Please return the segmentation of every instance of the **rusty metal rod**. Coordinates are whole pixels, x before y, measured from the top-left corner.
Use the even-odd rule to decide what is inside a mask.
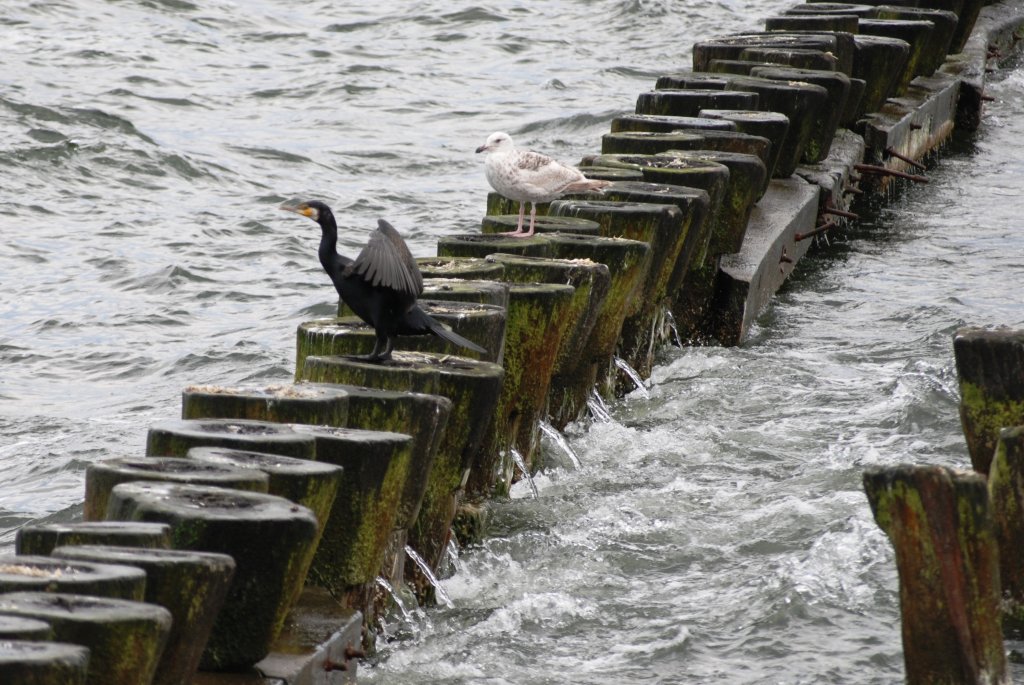
[[[859,215],[853,212],[843,210],[826,206],[821,211],[821,213],[834,215],[852,219],[860,219]]]
[[[823,233],[837,226],[838,225],[827,221],[826,223],[806,233],[800,233],[798,232],[794,234],[794,241],[799,242]]]
[[[332,660],[328,659],[323,662],[323,670],[328,672],[337,671],[348,671],[348,665],[343,662],[336,662]]]
[[[852,194],[857,195],[863,195],[864,191],[858,188],[851,186],[846,186],[844,189],[844,193]]]
[[[887,175],[902,178],[920,183],[928,183],[929,179],[923,176],[911,174],[890,169],[883,166],[870,165],[866,164],[855,164],[854,168],[860,172],[878,175]]]
[[[927,170],[927,166],[909,157],[903,155],[895,150],[891,147],[886,147],[885,152],[891,156],[901,160],[909,164],[922,170]]]

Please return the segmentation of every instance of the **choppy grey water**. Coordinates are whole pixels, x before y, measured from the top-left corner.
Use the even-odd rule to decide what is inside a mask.
[[[355,250],[381,215],[407,235],[415,254],[432,254],[437,236],[478,226],[487,187],[473,150],[492,130],[507,129],[522,143],[571,161],[594,150],[611,117],[628,111],[659,74],[688,65],[692,41],[754,26],[788,1],[758,0],[705,4],[608,0],[466,4],[435,1],[406,3],[141,0],[39,1],[0,11],[0,548],[10,547],[16,527],[80,502],[85,465],[101,458],[141,453],[148,423],[178,414],[180,389],[191,383],[283,383],[291,377],[295,325],[333,310],[334,293],[315,260],[317,227],[274,210],[280,200],[296,195],[326,198],[350,230],[342,246]],[[932,184],[902,192],[877,215],[805,261],[742,348],[665,349],[650,384],[651,400],[634,395],[612,406],[613,421],[576,426],[569,436],[584,468],[551,470],[538,478],[539,500],[522,484],[494,511],[495,537],[462,555],[459,571],[444,584],[454,603],[390,625],[395,637],[361,677],[372,683],[892,683],[902,678],[895,570],[888,542],[874,524],[859,484],[864,466],[908,461],[967,465],[957,414],[951,333],[963,324],[1023,326],[1024,238],[1018,223],[1024,170],[1015,151],[1024,129],[1024,75],[1012,71],[989,89],[995,98],[980,134],[950,148],[931,172]]]

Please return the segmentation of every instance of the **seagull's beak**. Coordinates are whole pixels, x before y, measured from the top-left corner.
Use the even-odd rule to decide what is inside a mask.
[[[490,149],[488,145],[484,144],[476,148],[476,153],[479,153],[487,151]]]
[[[296,213],[306,217],[312,218],[313,213],[313,209],[309,207],[304,203],[285,202],[279,206],[280,210]]]

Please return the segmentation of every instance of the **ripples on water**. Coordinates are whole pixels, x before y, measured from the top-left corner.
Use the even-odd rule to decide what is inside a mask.
[[[12,543],[15,526],[79,502],[85,465],[97,459],[141,453],[148,423],[178,414],[180,389],[194,383],[282,382],[290,379],[296,323],[332,312],[333,292],[314,259],[318,229],[274,210],[293,194],[325,198],[353,231],[342,242],[353,251],[381,215],[407,234],[415,254],[432,254],[437,235],[476,228],[487,189],[474,147],[496,128],[568,161],[593,151],[611,116],[628,110],[658,74],[687,64],[693,40],[753,26],[787,2],[723,2],[696,8],[673,2],[410,3],[395,11],[379,3],[118,1],[37,2],[0,14],[0,175],[0,464],[0,547]],[[444,583],[456,607],[423,612],[362,676],[377,683],[896,682],[902,675],[895,572],[889,544],[873,522],[859,483],[864,466],[907,461],[967,465],[957,414],[951,334],[961,324],[1024,325],[1020,294],[1007,286],[1024,281],[1016,203],[1024,177],[1013,151],[1022,134],[1023,79],[1017,71],[988,90],[997,97],[980,137],[943,155],[928,187],[909,189],[868,222],[805,261],[743,348],[666,349],[650,383],[650,401],[635,394],[611,407],[614,421],[578,427],[568,437],[584,468],[538,476],[539,500],[519,484],[511,501],[495,504],[495,537],[463,554],[459,572]]]

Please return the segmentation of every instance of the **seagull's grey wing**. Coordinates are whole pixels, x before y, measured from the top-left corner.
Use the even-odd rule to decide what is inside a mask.
[[[584,179],[583,174],[577,169],[564,165],[545,155],[531,151],[521,151],[517,164],[522,182],[540,188],[549,193],[557,192],[571,183]]]
[[[372,232],[366,245],[347,270],[358,274],[374,286],[383,286],[415,298],[421,294],[423,289],[422,275],[404,240],[393,226],[381,219],[376,230]]]

